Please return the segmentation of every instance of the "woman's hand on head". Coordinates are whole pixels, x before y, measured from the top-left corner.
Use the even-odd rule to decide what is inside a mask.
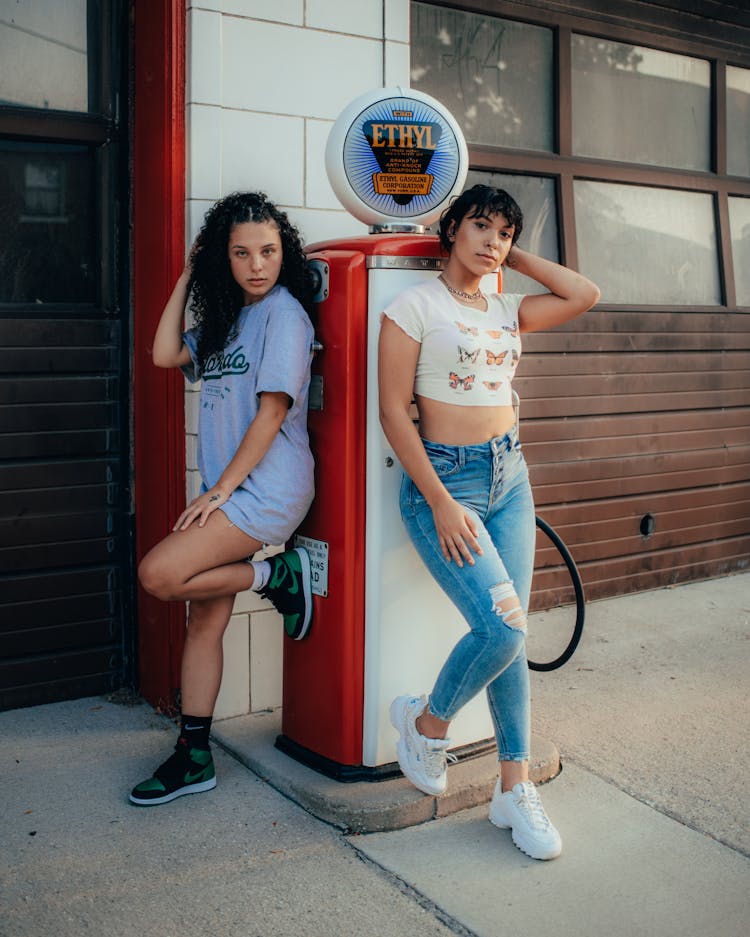
[[[197,521],[199,527],[203,527],[211,514],[228,500],[229,495],[215,485],[210,489],[193,500],[184,510],[173,527],[173,531],[185,530]]]
[[[473,566],[475,562],[473,554],[482,555],[482,550],[477,537],[476,522],[463,506],[448,496],[432,506],[433,517],[440,546],[444,556],[448,562],[453,561],[461,568],[466,563]]]

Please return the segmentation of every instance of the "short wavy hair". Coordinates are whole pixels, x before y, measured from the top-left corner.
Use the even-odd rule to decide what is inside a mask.
[[[482,184],[476,184],[453,199],[441,216],[439,224],[439,235],[441,243],[446,252],[451,253],[452,243],[448,235],[452,222],[457,228],[465,217],[489,216],[502,213],[509,225],[514,225],[512,244],[516,243],[523,228],[523,213],[514,199],[504,190]]]
[[[283,262],[278,280],[301,304],[311,317],[313,312],[313,276],[307,262],[298,230],[289,220],[285,212],[280,210],[261,192],[235,192],[217,201],[207,213],[191,253],[190,307],[198,333],[197,356],[201,368],[209,356],[223,350],[232,332],[244,303],[244,293],[232,275],[228,252],[229,237],[234,226],[248,222],[274,222],[278,228],[281,241]]]

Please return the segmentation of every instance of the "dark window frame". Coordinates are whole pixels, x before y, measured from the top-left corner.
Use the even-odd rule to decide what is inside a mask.
[[[750,17],[724,8],[726,23],[704,18],[704,36],[697,42],[688,31],[695,28],[695,15],[681,10],[665,11],[662,6],[645,9],[642,3],[579,1],[575,3],[548,3],[543,10],[537,5],[499,0],[421,0],[432,5],[547,27],[553,31],[554,112],[553,153],[468,144],[470,169],[553,178],[558,194],[558,233],[561,262],[577,269],[578,259],[573,190],[575,180],[621,183],[707,193],[713,196],[722,302],[718,305],[679,305],[680,312],[730,312],[750,313],[750,306],[737,306],[729,215],[729,196],[750,197],[750,179],[727,175],[726,66],[750,68]],[[575,33],[708,60],[711,70],[711,170],[701,172],[575,156],[572,152],[572,69],[571,40]],[[663,311],[671,306],[656,305],[601,303],[599,308],[617,310]]]
[[[100,231],[106,233],[112,230],[111,220],[117,188],[121,185],[122,159],[116,151],[124,149],[123,132],[117,128],[119,96],[112,97],[104,93],[103,89],[111,88],[123,65],[115,51],[119,48],[117,41],[110,41],[123,29],[110,3],[89,2],[87,6],[89,112],[34,108],[21,105],[0,105],[0,137],[7,139],[83,145],[92,148],[95,169],[96,223]],[[32,304],[24,303],[0,303],[0,317],[42,317],[51,315],[53,308],[71,315],[89,316],[98,309],[105,315],[116,315],[121,300],[115,278],[115,258],[119,248],[110,237],[105,236],[99,246],[96,296],[93,302]]]

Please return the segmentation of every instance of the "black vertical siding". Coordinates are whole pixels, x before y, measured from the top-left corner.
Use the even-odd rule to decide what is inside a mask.
[[[69,319],[62,313],[54,319],[0,318],[0,709],[105,691],[119,685],[122,669],[122,567],[126,565],[127,531],[123,529],[121,442],[120,332],[118,323],[101,319]]]

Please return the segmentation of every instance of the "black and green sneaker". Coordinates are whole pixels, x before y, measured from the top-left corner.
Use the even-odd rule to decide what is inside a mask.
[[[286,633],[295,640],[303,639],[309,632],[312,616],[311,572],[309,556],[306,550],[299,547],[267,558],[272,568],[268,583],[260,590],[260,594],[271,601],[274,606],[283,616]]]
[[[137,785],[130,794],[130,800],[133,804],[146,806],[164,804],[184,795],[210,790],[216,787],[216,780],[213,759],[210,751],[188,747],[187,743],[181,739],[175,747],[175,751],[156,771],[153,776]]]

